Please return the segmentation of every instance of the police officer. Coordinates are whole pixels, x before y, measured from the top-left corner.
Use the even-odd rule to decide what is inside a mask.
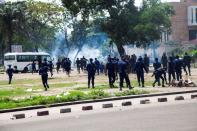
[[[161,61],[163,68],[167,68],[168,60],[166,53],[163,53],[161,60]]]
[[[99,76],[100,68],[100,62],[96,59],[98,58],[95,58],[95,62],[94,62],[96,66],[96,71]]]
[[[147,55],[146,53],[144,56],[144,64],[146,67],[147,71],[149,71],[150,60],[148,56]]]
[[[49,66],[49,70],[51,74],[51,78],[53,75],[53,70],[54,66],[51,60],[48,65]]]
[[[81,60],[80,62],[79,58],[77,58],[76,63],[78,74],[80,74]]]
[[[138,82],[140,88],[142,82],[142,87],[144,87],[144,69],[148,74],[148,71],[144,63],[143,62],[142,56],[141,58],[140,56],[137,62],[136,62],[134,70],[136,71]]]
[[[61,62],[59,58],[56,64],[56,70],[58,74],[61,66]]]
[[[122,57],[122,60],[118,62],[118,66],[120,81],[119,85],[120,91],[122,91],[124,79],[125,79],[127,86],[129,89],[132,89],[129,78],[128,74],[128,70],[129,64],[126,60],[125,57]]]
[[[187,52],[186,52],[183,59],[184,64],[186,73],[187,76],[189,71],[189,75],[191,76],[191,68],[190,70],[191,64],[191,56],[189,56]],[[188,72],[186,68],[186,66],[188,68]]]
[[[178,80],[182,79],[182,73],[183,61],[178,57],[180,56],[176,56],[175,63],[175,69],[177,81],[180,81]]]
[[[171,82],[171,78],[175,79],[175,64],[172,56],[169,57],[168,68],[168,77],[169,85]]]
[[[41,75],[43,85],[45,89],[46,92],[48,87],[49,89],[48,80],[48,66],[45,66],[43,63],[43,65],[39,70],[39,75]]]
[[[6,72],[9,78],[9,83],[7,84],[11,84],[12,79],[14,71],[12,67],[11,69],[11,65],[8,65],[8,70],[7,68]]]
[[[158,58],[155,58],[155,62],[153,64],[154,70],[156,70],[160,68],[161,66],[161,64],[158,60]]]
[[[155,85],[157,82],[159,87],[160,85],[160,79],[162,79],[162,87],[165,87],[165,84],[164,83],[166,79],[166,68],[158,68],[158,69],[154,71],[152,76],[155,76],[155,80],[153,84],[153,87],[155,87]]]
[[[114,87],[114,83],[116,78],[115,71],[115,63],[113,63],[111,58],[108,58],[108,61],[106,65],[106,75],[108,75],[109,82],[110,88],[113,88]]]
[[[36,73],[36,64],[34,60],[32,63],[32,74],[35,73]]]
[[[90,62],[87,66],[88,78],[88,88],[90,88],[90,81],[92,84],[92,88],[94,88],[94,82],[96,70],[96,67],[94,63],[93,64],[93,60],[94,59],[90,58]]]
[[[70,62],[69,58],[66,58],[64,62],[64,68],[68,76],[70,77],[71,65],[71,60]]]

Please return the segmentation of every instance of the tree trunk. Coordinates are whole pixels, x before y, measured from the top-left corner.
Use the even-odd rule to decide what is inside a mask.
[[[123,48],[123,44],[119,43],[116,44],[120,57],[121,56],[122,56],[126,55],[125,49]]]
[[[13,37],[12,24],[11,19],[9,19],[8,22],[8,44],[9,52],[12,52],[12,49],[11,49],[13,42]]]
[[[74,60],[75,62],[78,55],[81,51],[82,48],[78,48],[78,50],[74,58]]]

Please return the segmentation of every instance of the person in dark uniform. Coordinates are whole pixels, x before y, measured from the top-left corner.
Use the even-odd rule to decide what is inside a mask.
[[[96,59],[98,58],[95,58],[95,62],[93,63],[95,63],[97,75],[99,75],[100,69],[100,62]]]
[[[43,65],[39,70],[39,75],[41,75],[42,82],[45,89],[46,92],[48,87],[49,89],[48,80],[48,66],[45,66],[43,63]]]
[[[58,74],[61,66],[61,62],[59,58],[56,64],[56,70]]]
[[[144,56],[144,64],[147,70],[148,71],[149,71],[150,61],[149,57],[148,57],[146,53]]]
[[[8,65],[8,70],[7,68],[6,72],[9,78],[9,80],[8,84],[11,84],[12,79],[14,71],[12,67],[11,69],[11,65]]]
[[[80,62],[79,58],[77,58],[76,63],[78,74],[80,74],[81,60]]]
[[[176,56],[175,63],[175,69],[177,81],[181,80],[182,78],[182,73],[183,61],[178,57],[180,56]]]
[[[87,66],[88,78],[88,88],[90,88],[90,83],[92,83],[92,88],[94,88],[94,82],[96,70],[96,67],[94,63],[93,64],[93,60],[94,59],[90,58],[90,62]]]
[[[165,84],[164,83],[166,79],[166,68],[158,68],[158,69],[154,71],[152,77],[155,76],[155,80],[153,84],[153,87],[155,87],[155,85],[157,82],[159,87],[160,85],[160,79],[162,79],[162,87],[165,87]]]
[[[156,70],[160,68],[161,66],[161,64],[158,60],[158,58],[155,58],[155,62],[153,64],[154,70]]]
[[[51,78],[53,75],[53,70],[54,66],[52,62],[53,61],[49,61],[49,65],[48,63],[50,74],[51,72]]]
[[[163,53],[161,60],[161,61],[163,68],[167,68],[168,60],[166,53]]]
[[[137,75],[137,77],[139,86],[140,88],[141,84],[142,82],[142,87],[144,87],[144,69],[148,74],[148,71],[144,63],[143,62],[142,56],[141,58],[140,56],[137,62],[136,61],[135,68],[134,69]]]
[[[128,69],[127,69],[129,66],[129,64],[123,56],[122,59],[122,60],[118,62],[118,68],[119,72],[118,70],[120,79],[119,87],[121,92],[122,91],[124,79],[125,79],[127,86],[129,89],[132,89],[129,78],[128,73]]]
[[[101,62],[100,67],[100,73],[103,74],[104,73],[105,65],[104,66],[103,62]]]
[[[110,88],[113,88],[114,87],[114,83],[116,79],[115,70],[115,63],[113,63],[111,58],[108,58],[108,61],[106,65],[106,70],[105,74],[108,75],[109,82]]]
[[[187,76],[189,71],[189,75],[191,76],[191,68],[190,70],[191,64],[191,56],[189,56],[187,52],[186,52],[183,59],[184,64],[185,68],[185,70]],[[188,69],[188,70],[187,72],[186,66]]]
[[[34,60],[32,63],[32,74],[35,73],[36,73],[36,64]]]
[[[71,65],[71,60],[70,62],[69,58],[66,58],[64,62],[64,68],[68,76],[70,77]]]
[[[87,60],[83,55],[82,61],[82,65],[83,71],[85,71],[87,66]]]
[[[172,77],[175,81],[175,64],[173,58],[174,57],[169,57],[168,68],[168,76],[169,86],[171,83],[171,79]]]
[[[45,58],[44,57],[44,62],[43,62],[41,67],[45,66],[48,67],[47,59]]]

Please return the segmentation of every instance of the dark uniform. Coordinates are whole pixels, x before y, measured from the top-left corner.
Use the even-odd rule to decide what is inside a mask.
[[[158,60],[158,58],[155,58],[155,62],[153,64],[154,70],[156,70],[160,68],[161,66],[161,64]]]
[[[106,75],[108,75],[110,88],[113,88],[114,87],[114,83],[116,78],[115,71],[115,63],[112,62],[111,58],[108,58],[108,63],[106,65]]]
[[[177,81],[180,81],[178,80],[182,79],[182,72],[183,62],[180,58],[179,60],[179,56],[177,56],[175,60],[175,69]]]
[[[7,84],[11,84],[13,74],[14,70],[10,67],[12,66],[10,64],[9,67],[6,72],[8,75],[9,79],[9,83]]]
[[[138,83],[140,87],[142,82],[142,87],[144,87],[144,69],[147,73],[148,71],[144,63],[143,64],[143,59],[140,57],[137,62],[136,61],[135,68],[134,69],[137,75]]]
[[[171,78],[175,79],[175,64],[173,60],[173,57],[169,57],[168,68],[168,80],[170,85],[171,82]]]
[[[51,74],[51,78],[53,75],[53,69],[54,65],[53,65],[52,61],[50,61],[48,67],[49,65],[49,70]]]
[[[90,88],[90,81],[92,84],[92,88],[94,88],[94,82],[96,70],[96,67],[94,63],[93,64],[93,59],[90,59],[90,63],[87,65],[88,79],[88,88]]]
[[[191,75],[191,69],[190,71],[191,63],[191,56],[189,56],[186,52],[183,59],[184,64],[185,68],[184,66],[185,70],[187,76],[189,71],[189,73],[190,77]],[[188,72],[186,68],[186,66],[188,68]]]
[[[163,68],[167,68],[168,60],[167,55],[166,57],[166,53],[164,53],[161,59],[161,61]]]
[[[152,76],[155,76],[155,80],[153,84],[153,87],[155,87],[155,85],[158,81],[158,85],[160,85],[160,79],[162,79],[162,87],[165,87],[164,83],[166,79],[166,69],[164,68],[160,68],[154,71]]]
[[[102,73],[103,75],[105,67],[103,63],[101,61],[100,68],[100,73]]]
[[[71,62],[67,57],[64,62],[64,68],[68,76],[70,77],[71,66]]]
[[[148,56],[147,55],[146,53],[144,56],[144,64],[147,70],[148,72],[149,70],[150,60]]]
[[[129,69],[127,69],[129,65],[130,64],[126,61],[125,61],[124,57],[122,60],[118,62],[118,67],[119,71],[117,72],[119,72],[120,82],[119,87],[120,85],[120,91],[122,91],[124,79],[125,79],[127,86],[129,89],[132,89],[129,78],[127,70]]]
[[[100,68],[100,62],[96,59],[98,58],[95,58],[95,62],[94,62],[96,67],[96,71],[99,76]]]
[[[34,60],[32,63],[32,74],[35,73],[36,73],[36,64]]]
[[[39,75],[41,75],[43,85],[45,89],[46,92],[48,87],[49,89],[48,80],[48,67],[46,66],[42,66],[39,71]]]
[[[80,74],[81,60],[80,62],[79,58],[77,58],[76,63],[78,73]]]
[[[56,64],[56,70],[58,74],[61,66],[61,62],[59,58]]]

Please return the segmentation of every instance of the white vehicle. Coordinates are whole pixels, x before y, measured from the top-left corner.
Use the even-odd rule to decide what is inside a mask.
[[[31,65],[34,60],[36,64],[36,68],[38,71],[38,64],[43,62],[44,59],[47,59],[47,61],[51,61],[51,58],[49,54],[48,53],[38,52],[24,52],[20,53],[6,53],[4,56],[4,66],[6,70],[8,67],[8,65],[10,65],[17,71],[23,72],[27,72],[32,70],[32,66]]]

